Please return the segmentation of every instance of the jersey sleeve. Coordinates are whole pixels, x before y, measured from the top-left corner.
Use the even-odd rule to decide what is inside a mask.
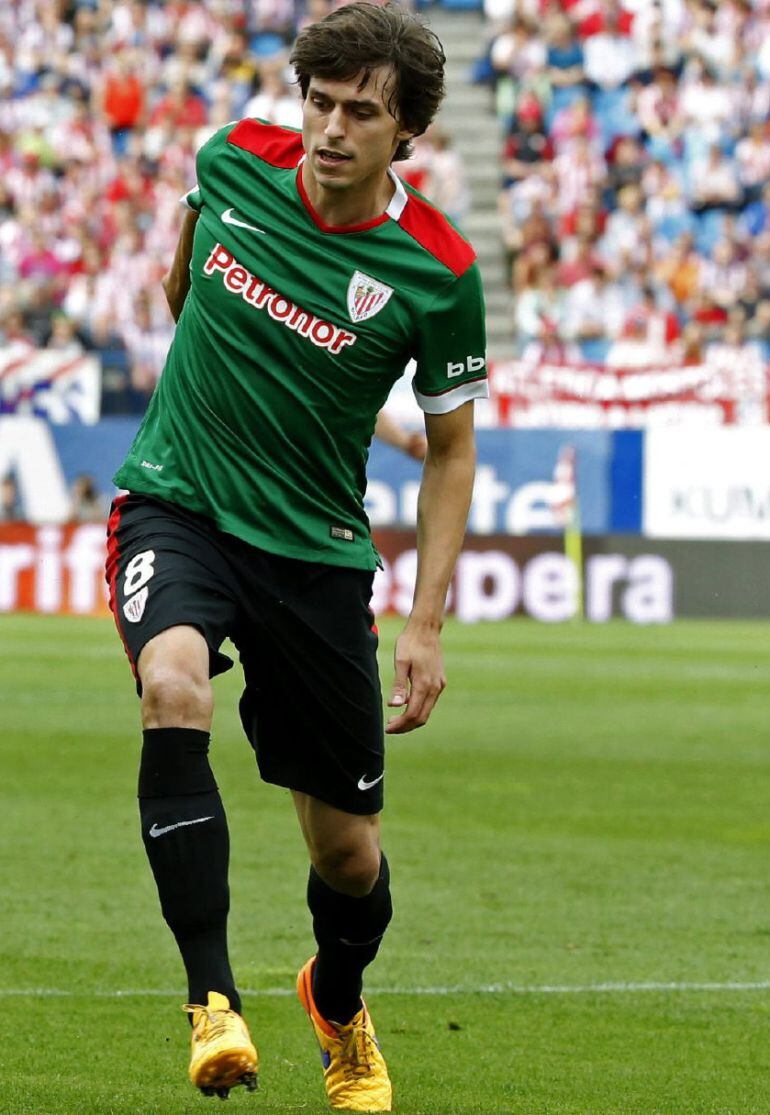
[[[200,186],[196,184],[193,188],[183,195],[180,199],[179,203],[196,212],[200,212],[203,204]]]
[[[415,352],[416,368],[412,386],[418,404],[424,412],[431,414],[449,413],[471,399],[488,397],[483,291],[478,266],[474,264],[440,291],[420,320]]]
[[[215,132],[199,149],[196,156],[196,171],[197,181],[195,186],[184,194],[180,199],[181,204],[194,211],[200,213],[205,203],[205,190],[206,172],[211,158],[221,146],[237,122],[231,121]]]

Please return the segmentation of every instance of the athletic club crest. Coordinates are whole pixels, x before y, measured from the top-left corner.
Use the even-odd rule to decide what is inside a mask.
[[[352,322],[357,323],[371,318],[381,311],[389,300],[393,292],[392,288],[359,271],[355,271],[349,283],[347,300],[349,313]]]
[[[128,621],[132,623],[136,623],[140,622],[143,616],[148,596],[148,586],[145,586],[129,598],[124,605],[123,610],[125,616]]]

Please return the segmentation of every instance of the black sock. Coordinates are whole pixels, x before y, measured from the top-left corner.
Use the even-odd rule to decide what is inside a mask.
[[[382,855],[379,876],[372,891],[364,897],[353,897],[336,892],[326,884],[311,866],[308,884],[308,904],[313,915],[313,926],[318,948],[313,975],[313,996],[320,1014],[327,1020],[347,1024],[360,1009],[363,971],[376,956],[383,936],[392,916],[392,906],[389,885],[390,874],[386,857]]]
[[[233,1009],[240,1012],[241,1006],[228,957],[227,942],[229,837],[225,813],[208,760],[209,733],[180,727],[144,730],[138,793],[143,841],[157,886],[163,915],[174,935],[187,971],[189,1002],[204,1004],[211,989],[227,996]]]

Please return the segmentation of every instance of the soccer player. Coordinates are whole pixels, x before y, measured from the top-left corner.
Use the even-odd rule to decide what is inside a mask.
[[[137,681],[144,730],[138,789],[142,835],[166,918],[186,968],[192,1024],[191,1081],[205,1093],[225,1095],[237,1083],[255,1087],[258,1062],[228,958],[228,828],[208,757],[213,677],[233,665],[219,648],[228,635],[238,650],[245,679],[239,715],[265,781],[290,788],[311,861],[307,893],[318,950],[298,974],[298,993],[321,1049],[327,1095],[334,1110],[390,1111],[391,1088],[370,1015],[361,998],[363,971],[376,954],[391,917],[388,863],[379,846],[384,772],[383,715],[370,596],[377,559],[363,506],[367,450],[378,412],[409,358],[417,360],[413,388],[425,415],[428,448],[419,497],[418,570],[412,611],[397,644],[388,733],[406,733],[425,724],[445,684],[439,637],[446,592],[463,535],[474,475],[473,399],[486,395],[482,293],[473,251],[442,214],[402,184],[391,168],[433,119],[443,94],[444,53],[436,37],[401,6],[352,3],[302,31],[291,54],[303,97],[302,133],[248,119],[221,128],[201,149],[178,249],[163,288],[178,324],[163,374],[116,483],[129,492],[116,500],[110,517],[108,567],[111,606]]]

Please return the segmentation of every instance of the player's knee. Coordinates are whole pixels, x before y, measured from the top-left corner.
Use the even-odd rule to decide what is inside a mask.
[[[380,850],[373,845],[344,842],[318,849],[313,856],[313,864],[320,877],[334,890],[353,897],[363,897],[371,892],[378,880],[380,868]]]
[[[142,720],[145,728],[169,727],[199,727],[210,722],[213,703],[209,678],[198,671],[176,663],[157,663],[142,676]]]

